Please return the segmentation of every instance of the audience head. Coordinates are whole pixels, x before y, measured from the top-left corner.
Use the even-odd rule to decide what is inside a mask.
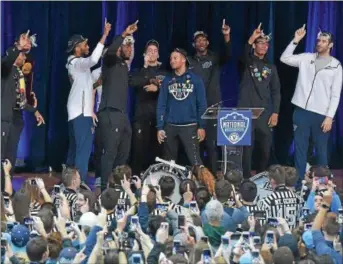
[[[44,262],[48,259],[49,255],[48,243],[47,240],[41,237],[36,237],[34,238],[29,240],[29,241],[26,246],[26,251],[27,255],[32,262]]]
[[[206,204],[210,201],[211,197],[209,192],[206,188],[202,187],[198,188],[196,193],[195,196],[196,201],[198,205],[200,211],[205,208]]]
[[[52,211],[47,209],[40,209],[37,216],[40,217],[41,221],[43,222],[44,228],[47,234],[51,232],[53,230],[54,224],[54,215]]]
[[[295,260],[292,251],[287,247],[280,247],[274,252],[273,256],[273,260],[274,264],[290,264],[295,263]]]
[[[293,188],[297,183],[299,177],[297,172],[296,168],[287,166],[284,166],[285,176],[285,181],[286,187]]]
[[[109,178],[109,187],[113,188],[115,184],[116,185],[121,185],[121,181],[124,179],[124,175],[126,176],[126,180],[131,182],[132,172],[131,168],[127,165],[120,165],[122,166],[117,166],[113,171]]]
[[[327,215],[326,216],[325,221],[324,221],[322,229],[326,239],[327,240],[333,241],[334,237],[335,239],[339,233],[340,227],[337,221],[336,216],[335,214],[329,214]]]
[[[108,250],[105,256],[104,257],[104,264],[120,264],[119,259],[119,255],[116,250]]]
[[[240,194],[243,201],[251,203],[252,202],[254,202],[257,195],[257,185],[253,182],[249,180],[244,180],[241,184],[239,191]]]
[[[78,192],[76,203],[78,211],[79,210],[83,213],[89,212],[93,212],[94,214],[95,210],[96,198],[93,192],[87,190],[81,189],[80,188],[79,194]]]
[[[111,188],[107,188],[101,195],[101,206],[105,209],[109,211],[114,209],[117,204],[119,197],[120,193]]]
[[[172,195],[174,191],[175,185],[175,180],[170,176],[162,176],[159,181],[159,185],[161,190],[161,193],[162,197],[168,197]]]
[[[241,170],[237,169],[231,169],[227,171],[225,175],[226,180],[227,180],[236,187],[234,188],[237,189],[240,187],[240,186],[243,180],[243,175]]]
[[[213,223],[220,223],[223,217],[224,211],[223,205],[217,200],[210,200],[206,205],[205,210],[205,214],[210,224]]]
[[[63,247],[62,246],[62,237],[60,233],[58,232],[54,232],[50,234],[47,239],[49,251],[49,258],[54,259],[58,259],[60,253]]]
[[[187,185],[189,185],[190,189],[193,194],[193,196],[196,192],[197,187],[194,181],[189,179],[186,179],[184,180],[180,183],[179,190],[181,197],[186,191],[187,193]]]
[[[223,179],[216,181],[215,188],[216,199],[222,203],[226,203],[231,196],[232,188],[232,185],[226,180]]]
[[[64,171],[63,169],[62,178],[62,182],[65,187],[71,189],[76,190],[80,188],[81,180],[80,174],[76,168],[67,167]]]
[[[283,185],[285,185],[285,172],[284,168],[280,165],[273,165],[268,169],[270,182],[271,184],[273,189],[274,189],[278,186]]]

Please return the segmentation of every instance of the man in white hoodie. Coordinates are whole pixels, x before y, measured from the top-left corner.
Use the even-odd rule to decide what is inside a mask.
[[[300,68],[295,91],[291,102],[296,106],[293,116],[293,123],[295,147],[295,165],[299,174],[298,188],[300,186],[305,174],[306,162],[310,135],[311,135],[316,149],[317,161],[318,165],[322,165],[326,166],[328,162],[327,156],[329,132],[331,130],[334,117],[339,104],[342,87],[342,67],[340,62],[329,54],[334,44],[332,33],[320,31],[317,36],[316,53],[305,53],[294,55],[293,53],[298,44],[306,34],[305,24],[303,27],[297,30],[294,38],[281,56],[281,61],[288,65]]]
[[[97,64],[102,54],[105,41],[111,29],[111,24],[105,22],[104,32],[102,37],[93,52],[89,57],[85,57],[89,54],[89,47],[87,43],[87,39],[80,35],[76,35],[72,36],[68,43],[68,47],[67,52],[71,54],[68,58],[66,68],[68,69],[68,73],[72,85],[68,99],[67,108],[68,112],[69,134],[69,146],[67,162],[68,166],[76,167],[79,171],[82,181],[86,183],[88,168],[88,161],[90,156],[92,145],[92,135],[94,130],[92,126],[96,126],[97,117],[94,113],[93,86],[93,81],[90,68]]]

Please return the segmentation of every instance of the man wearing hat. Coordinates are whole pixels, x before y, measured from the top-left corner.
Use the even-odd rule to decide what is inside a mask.
[[[193,57],[189,57],[190,69],[195,73],[202,78],[205,86],[207,103],[210,106],[217,104],[221,101],[220,80],[221,67],[227,62],[231,54],[230,31],[230,27],[225,24],[225,18],[222,25],[222,33],[224,37],[224,45],[223,54],[218,54],[208,49],[209,43],[208,37],[206,33],[202,31],[195,32],[193,38],[193,45],[196,52]],[[215,176],[217,172],[218,155],[218,151],[216,142],[217,138],[217,120],[207,120],[206,129],[207,132],[204,144],[207,154],[207,166]]]
[[[22,72],[21,68],[24,64],[26,59],[26,55],[30,50],[32,45],[36,45],[32,41],[27,32],[20,35],[20,36],[18,41],[11,47],[7,49],[6,54],[1,60],[1,159],[8,159],[13,164],[15,164],[18,144],[20,139],[21,132],[24,126],[24,121],[22,115],[22,110],[34,113],[39,126],[44,123],[44,119],[35,106],[28,105],[26,94],[26,86],[23,72]]]
[[[67,106],[68,113],[69,133],[69,148],[68,152],[67,165],[71,167],[75,166],[79,171],[82,181],[86,183],[88,168],[88,161],[90,156],[92,145],[92,125],[96,126],[97,118],[93,111],[94,104],[93,95],[93,83],[90,68],[98,63],[103,50],[105,41],[111,29],[111,24],[105,22],[104,32],[102,37],[92,54],[88,57],[84,57],[89,54],[89,47],[87,43],[87,39],[80,35],[74,35],[68,42],[68,47],[67,52],[71,54],[68,58],[67,65],[66,65],[72,86],[69,94]]]
[[[135,175],[139,175],[141,172],[146,170],[154,161],[156,156],[158,156],[159,150],[156,138],[156,109],[157,101],[160,85],[167,72],[163,70],[159,61],[159,44],[157,41],[152,39],[146,43],[143,56],[144,56],[144,67],[137,71],[131,74],[131,84],[135,89],[136,99],[133,126],[132,147],[131,166],[132,170]],[[149,152],[145,151],[149,148]]]
[[[186,64],[187,60],[187,53],[182,49],[176,48],[172,53],[170,57],[170,64],[174,74],[165,77],[160,88],[157,106],[157,139],[160,144],[164,143],[165,158],[171,160],[177,160],[178,146],[180,142],[184,148],[189,161],[192,166],[197,165],[202,165],[202,161],[200,157],[199,147],[199,143],[205,139],[205,122],[201,117],[205,111],[207,106],[206,101],[205,88],[202,79],[187,68]]]
[[[275,65],[268,61],[266,57],[271,36],[264,34],[260,24],[254,31],[245,47],[244,55],[241,62],[241,73],[242,73],[238,103],[238,107],[245,108],[265,108],[260,117],[252,123],[252,145],[243,148],[243,174],[244,178],[251,178],[251,161],[255,143],[256,141],[259,152],[257,172],[265,171],[268,167],[270,152],[272,144],[272,130],[277,124],[281,97],[280,90],[280,83],[276,67]]]
[[[130,123],[127,112],[128,91],[129,83],[128,67],[126,61],[129,60],[132,50],[132,42],[124,42],[125,38],[132,35],[137,29],[138,20],[133,24],[129,25],[121,35],[115,37],[113,42],[109,47],[103,58],[102,77],[102,97],[98,113],[99,123],[97,129],[101,136],[103,149],[101,160],[101,188],[105,189],[113,167],[126,164],[130,153],[131,137],[132,132]]]

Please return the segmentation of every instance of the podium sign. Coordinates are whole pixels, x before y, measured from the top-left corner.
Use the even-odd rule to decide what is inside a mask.
[[[251,144],[252,114],[252,110],[219,110],[217,118],[217,146],[250,146]]]

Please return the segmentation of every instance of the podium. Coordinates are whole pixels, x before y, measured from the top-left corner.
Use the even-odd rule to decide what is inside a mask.
[[[233,169],[242,169],[243,146],[251,146],[252,126],[252,122],[260,117],[264,110],[264,108],[232,108],[222,107],[220,104],[207,108],[201,119],[208,119],[217,120],[217,146],[221,146],[222,150],[222,158],[218,161],[221,165],[221,169],[224,175],[225,175],[228,170]]]

